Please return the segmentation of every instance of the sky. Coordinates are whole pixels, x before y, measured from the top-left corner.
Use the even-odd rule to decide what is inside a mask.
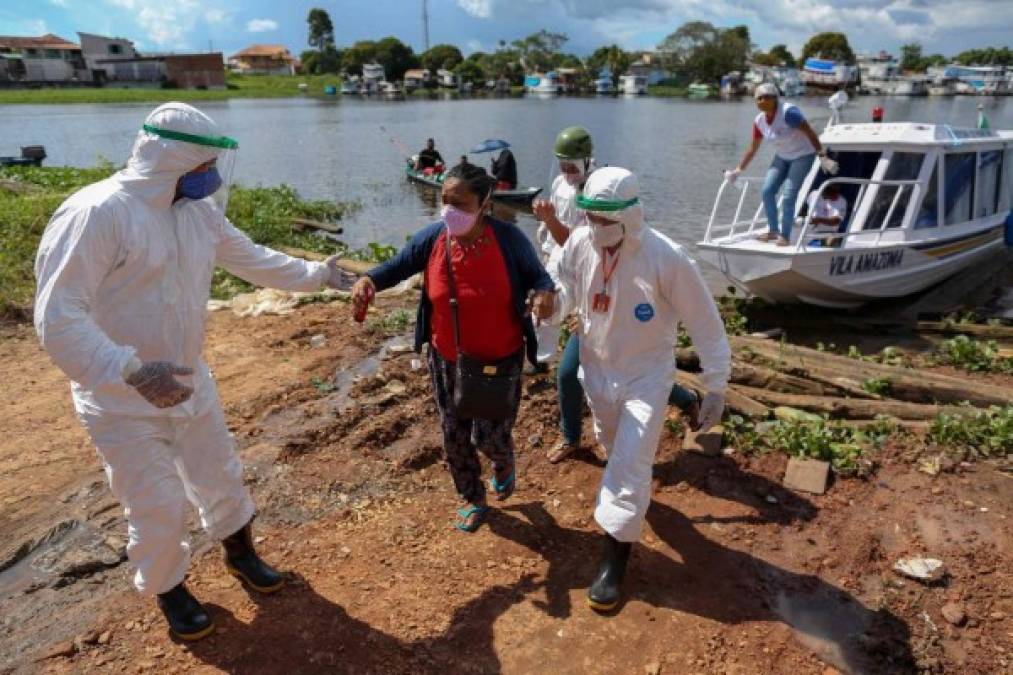
[[[845,31],[855,52],[878,52],[881,48],[898,55],[900,44],[919,41],[925,54],[938,52],[950,56],[966,49],[988,46],[1007,46],[1013,43],[1013,0],[839,0],[830,3],[811,0],[429,0],[430,44],[455,43],[465,52],[494,51],[500,40],[511,41],[542,29],[564,33],[570,38],[564,50],[584,56],[603,44],[617,43],[625,49],[651,49],[686,21],[703,20],[718,26],[748,25],[754,43],[763,50],[777,43],[786,43],[796,56],[810,35],[823,31]],[[422,52],[421,0],[73,0],[0,0],[0,35],[38,35],[49,32],[77,42],[76,31],[130,38],[140,52],[223,51],[227,56],[253,43],[284,44],[296,55],[306,49],[307,15],[311,8],[321,7],[331,15],[338,45],[393,35]]]

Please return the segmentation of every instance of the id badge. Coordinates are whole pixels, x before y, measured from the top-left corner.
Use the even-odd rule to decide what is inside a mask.
[[[608,312],[610,304],[610,296],[603,292],[602,293],[598,293],[593,296],[592,309],[594,311],[604,313]]]

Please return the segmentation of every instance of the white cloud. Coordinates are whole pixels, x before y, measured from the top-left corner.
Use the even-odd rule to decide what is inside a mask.
[[[229,17],[229,13],[220,9],[210,9],[205,12],[205,20],[211,24],[216,24],[224,22]]]
[[[457,5],[467,13],[478,18],[487,19],[492,17],[494,0],[457,0]]]
[[[269,19],[254,19],[247,22],[246,27],[248,32],[267,32],[276,30],[278,28],[278,24],[275,20]]]
[[[187,49],[187,38],[193,29],[200,14],[200,0],[105,0],[106,4],[126,11],[145,33],[147,40],[157,49]],[[119,21],[117,31],[122,31],[121,25]]]

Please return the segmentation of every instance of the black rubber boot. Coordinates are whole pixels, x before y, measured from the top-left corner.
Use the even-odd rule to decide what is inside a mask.
[[[598,575],[588,591],[587,600],[590,607],[598,612],[607,612],[612,610],[619,604],[623,580],[632,546],[631,542],[620,542],[607,533],[601,566]]]
[[[157,595],[157,605],[163,613],[169,624],[172,634],[185,641],[197,641],[211,634],[215,629],[214,623],[206,609],[190,593],[182,582],[170,591]]]
[[[261,593],[272,593],[281,589],[285,583],[284,577],[260,558],[254,549],[251,532],[251,526],[249,522],[248,524],[222,541],[225,551],[225,562],[227,570],[249,587]]]

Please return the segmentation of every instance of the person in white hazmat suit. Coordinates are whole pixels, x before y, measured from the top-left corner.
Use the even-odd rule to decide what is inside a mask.
[[[576,204],[585,211],[590,227],[576,229],[565,243],[559,268],[559,294],[554,321],[575,310],[579,319],[581,380],[595,419],[595,435],[609,454],[593,516],[606,533],[605,549],[600,571],[588,592],[588,604],[597,611],[609,611],[617,606],[632,542],[638,541],[651,496],[652,466],[665,419],[668,400],[676,374],[674,354],[679,321],[686,327],[700,356],[705,393],[700,406],[699,427],[705,431],[719,422],[724,411],[724,395],[731,366],[731,353],[722,320],[693,260],[673,240],[644,225],[637,178],[629,170],[608,166],[591,173]]]
[[[125,169],[70,196],[55,212],[43,235],[36,261],[35,326],[43,347],[71,380],[75,408],[101,456],[112,492],[124,507],[129,529],[128,557],[136,567],[135,586],[144,594],[155,595],[173,633],[186,640],[201,639],[215,628],[211,617],[183,585],[191,554],[186,539],[186,501],[196,504],[204,529],[224,544],[226,568],[250,588],[273,593],[284,585],[284,577],[260,559],[254,549],[249,526],[255,513],[210,371],[202,356],[207,302],[212,274],[217,265],[253,283],[293,291],[315,291],[327,285],[347,288],[348,281],[331,258],[325,263],[306,262],[255,244],[225,218],[223,193],[227,190],[235,141],[218,133],[216,124],[202,112],[184,103],[167,103],[151,112],[138,134]]]

